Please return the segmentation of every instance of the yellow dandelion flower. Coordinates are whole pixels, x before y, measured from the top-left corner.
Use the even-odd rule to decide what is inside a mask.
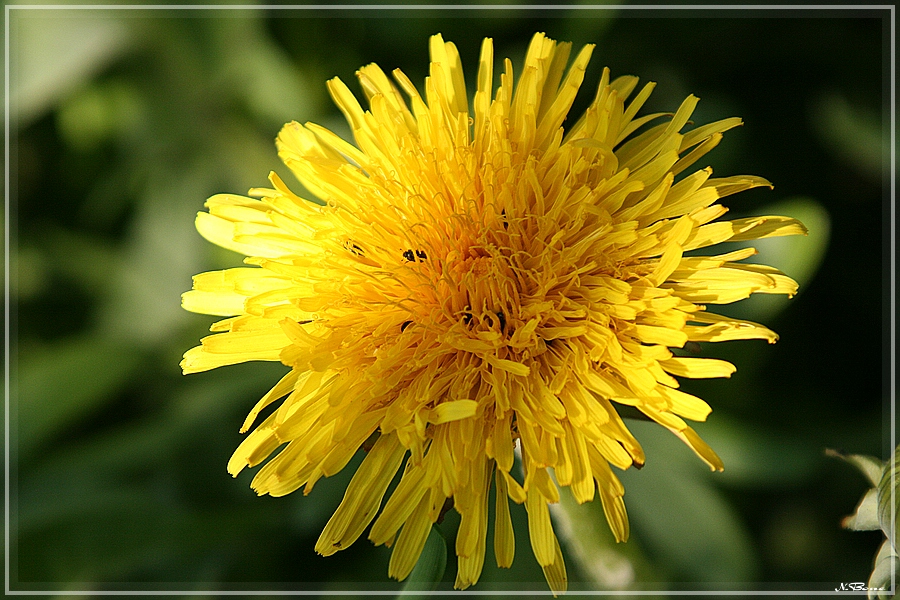
[[[265,407],[283,401],[239,446],[227,466],[232,476],[273,456],[256,474],[251,485],[259,494],[282,496],[340,471],[362,447],[366,454],[315,547],[325,556],[350,546],[370,524],[369,540],[393,547],[388,575],[403,580],[415,566],[431,527],[450,503],[461,517],[456,542],[458,589],[477,583],[485,560],[490,488],[494,485],[494,553],[500,567],[510,567],[516,550],[508,501],[526,505],[530,544],[552,590],[566,590],[567,574],[548,509],[566,486],[580,504],[598,495],[617,541],[629,536],[622,485],[612,470],[643,465],[645,456],[616,409],[628,404],[677,435],[715,471],[723,462],[683,419],[703,422],[711,410],[703,400],[679,390],[678,378],[728,377],[736,368],[726,361],[673,354],[688,342],[763,339],[774,342],[778,336],[763,325],[710,313],[706,305],[731,303],[757,293],[794,295],[798,284],[774,268],[740,262],[756,253],[750,248],[709,256],[687,252],[720,243],[806,233],[799,221],[777,215],[719,221],[727,211],[717,200],[770,182],[756,176],[713,177],[710,167],[676,178],[720,142],[723,132],[742,123],[735,117],[683,131],[699,99],[690,95],[675,112],[636,116],[655,85],[647,84],[630,100],[638,78],[602,75],[593,103],[572,127],[562,126],[582,81],[593,46],[583,47],[567,70],[571,46],[535,34],[516,85],[508,58],[495,93],[491,39],[483,41],[471,114],[458,49],[437,35],[430,39],[431,64],[423,95],[401,71],[393,71],[395,85],[377,65],[364,66],[357,74],[369,107],[365,110],[340,78],[328,81],[328,90],[352,128],[355,145],[314,123],[287,123],[277,138],[278,155],[320,203],[296,196],[273,172],[271,189],[252,189],[249,196],[213,195],[197,218],[197,230],[211,242],[246,255],[247,267],[200,274],[182,300],[186,310],[225,317],[181,362],[185,374],[252,360],[280,361],[291,369],[252,410],[241,428],[246,433]],[[399,471],[399,481],[382,507],[386,492]]]

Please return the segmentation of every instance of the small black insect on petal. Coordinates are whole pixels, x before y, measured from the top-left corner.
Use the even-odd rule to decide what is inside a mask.
[[[505,330],[506,326],[506,321],[505,314],[501,311],[499,311],[496,313],[499,320],[499,324],[501,332]]]
[[[427,260],[427,254],[421,250],[417,250],[407,249],[402,254],[403,258],[410,262],[414,262],[417,257],[421,260]]]
[[[353,242],[348,240],[344,243],[344,247],[352,253],[357,256],[363,256],[364,252],[360,246]]]

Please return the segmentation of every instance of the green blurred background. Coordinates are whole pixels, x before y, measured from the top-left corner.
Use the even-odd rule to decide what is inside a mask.
[[[194,216],[209,195],[265,186],[270,169],[294,181],[275,154],[274,137],[284,121],[315,121],[345,136],[348,130],[326,95],[324,82],[337,74],[356,90],[353,72],[368,61],[403,70],[420,86],[426,73],[428,36],[438,32],[457,44],[472,87],[482,37],[494,37],[495,55],[520,65],[530,36],[539,30],[558,40],[598,44],[575,114],[591,101],[602,67],[659,83],[645,111],[674,110],[689,92],[701,97],[696,124],[739,115],[746,122],[704,159],[719,175],[756,174],[775,182],[775,190],[754,190],[726,199],[732,215],[786,213],[808,224],[810,237],[761,241],[759,260],[782,268],[802,284],[795,299],[753,298],[721,312],[765,322],[781,335],[780,343],[742,342],[703,345],[703,355],[731,359],[739,367],[732,379],[684,383],[715,409],[707,422],[696,427],[725,460],[726,472],[713,475],[679,442],[659,427],[633,424],[649,458],[645,470],[623,473],[633,538],[624,546],[612,543],[598,504],[556,510],[573,589],[834,589],[840,582],[865,581],[882,534],[842,531],[839,520],[851,512],[868,485],[852,467],[823,455],[825,447],[886,457],[890,446],[888,336],[888,190],[887,12],[839,11],[475,10],[26,10],[9,10],[11,135],[9,161],[11,330],[10,583],[12,590],[182,590],[401,589],[386,577],[389,551],[363,540],[328,560],[313,553],[315,539],[339,501],[355,463],[305,497],[257,498],[249,488],[250,472],[232,480],[225,470],[245,414],[285,370],[281,365],[254,363],[183,377],[177,363],[215,319],[183,312],[179,303],[194,273],[238,265],[242,257],[206,243],[193,228]],[[514,507],[518,545],[514,568],[498,570],[490,551],[477,589],[547,590],[527,542],[523,507]],[[452,547],[442,587],[451,587],[455,571]],[[451,515],[441,527],[452,544],[455,522]]]

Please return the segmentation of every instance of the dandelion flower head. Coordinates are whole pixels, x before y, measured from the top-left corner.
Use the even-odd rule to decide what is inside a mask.
[[[337,77],[327,87],[352,129],[354,144],[315,124],[287,123],[276,140],[279,156],[316,200],[299,197],[273,172],[270,189],[252,189],[249,197],[224,194],[211,197],[196,223],[207,240],[245,255],[247,266],[197,275],[182,302],[186,310],[225,317],[182,360],[185,374],[252,360],[279,361],[291,369],[252,410],[241,428],[246,433],[266,406],[281,402],[242,442],[227,465],[231,475],[264,462],[251,482],[256,493],[282,496],[341,471],[359,451],[365,454],[315,550],[327,556],[351,545],[368,527],[371,542],[392,546],[389,575],[402,580],[412,571],[432,526],[450,505],[461,515],[455,545],[458,589],[477,583],[485,560],[489,505],[493,505],[493,550],[499,567],[511,566],[515,550],[510,504],[525,504],[531,548],[552,590],[565,591],[568,577],[547,506],[558,501],[561,487],[581,504],[598,496],[612,531],[619,542],[630,534],[621,485],[614,471],[644,464],[645,455],[616,408],[628,405],[675,434],[715,471],[723,462],[685,421],[704,421],[711,409],[704,401],[679,389],[678,378],[728,377],[736,368],[727,361],[673,354],[687,343],[778,338],[765,326],[712,313],[709,305],[730,303],[758,293],[794,295],[797,283],[772,267],[741,262],[755,254],[753,247],[710,256],[688,252],[721,243],[806,233],[794,218],[767,216],[725,220],[720,198],[770,183],[750,175],[713,178],[711,169],[687,170],[742,121],[736,117],[685,129],[699,99],[691,95],[672,113],[637,115],[655,84],[638,89],[636,76],[614,78],[604,69],[594,100],[576,123],[562,127],[584,76],[593,46],[582,48],[568,69],[571,45],[536,34],[517,79],[507,58],[496,89],[492,41],[483,41],[471,111],[458,49],[437,35],[430,39],[431,62],[423,93],[398,69],[391,79],[374,63],[357,71],[367,110]]]

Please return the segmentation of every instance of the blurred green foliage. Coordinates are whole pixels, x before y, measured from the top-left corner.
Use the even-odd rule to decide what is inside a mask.
[[[793,300],[755,299],[722,311],[766,322],[783,336],[776,346],[753,342],[703,345],[701,353],[734,361],[740,370],[729,381],[687,382],[684,388],[705,398],[715,410],[697,429],[725,459],[725,473],[709,474],[688,449],[659,428],[633,424],[649,456],[646,469],[623,474],[633,539],[625,545],[614,544],[598,505],[563,503],[555,510],[573,589],[833,589],[840,582],[866,580],[879,535],[841,531],[840,519],[864,490],[864,484],[821,454],[827,446],[880,455],[888,454],[886,327],[889,314],[886,259],[887,115],[882,39],[888,12],[760,12],[501,9],[490,11],[117,10],[10,9],[10,130],[11,442],[10,586],[14,590],[251,590],[255,589],[400,590],[386,575],[389,551],[363,541],[325,560],[311,550],[358,461],[305,496],[255,498],[245,472],[234,482],[224,471],[245,413],[285,370],[278,364],[242,365],[184,378],[177,367],[181,354],[197,342],[213,319],[184,313],[178,304],[194,273],[237,265],[242,257],[206,243],[193,229],[194,215],[209,195],[264,186],[270,169],[291,181],[272,144],[280,125],[291,120],[318,122],[346,136],[347,129],[326,96],[324,80],[336,75],[349,82],[356,68],[371,61],[421,82],[427,69],[427,37],[438,32],[456,43],[472,78],[482,37],[494,37],[497,58],[510,56],[517,67],[535,30],[556,39],[598,44],[577,109],[589,103],[602,66],[660,83],[646,110],[673,110],[689,92],[701,96],[696,122],[741,115],[746,123],[708,157],[718,175],[758,174],[776,183],[775,192],[756,190],[727,199],[733,214],[787,213],[808,223],[809,238],[761,241],[759,259],[799,278],[802,292]],[[513,507],[518,549],[513,568],[501,571],[489,553],[478,589],[547,589],[528,545],[523,508]],[[456,568],[451,543],[458,522],[451,511],[430,540],[409,589],[452,586]],[[449,557],[441,555],[441,535],[450,540]]]

